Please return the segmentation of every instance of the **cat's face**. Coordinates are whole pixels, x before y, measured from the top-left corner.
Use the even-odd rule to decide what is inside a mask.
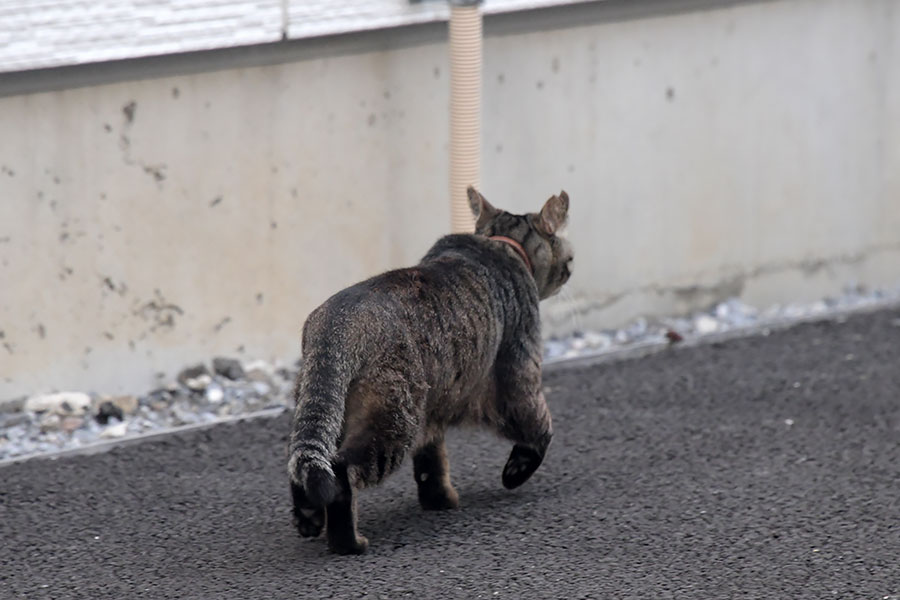
[[[569,198],[565,191],[548,199],[540,212],[518,215],[494,208],[475,188],[469,187],[468,196],[471,208],[477,218],[475,234],[487,236],[505,236],[519,242],[530,259],[540,298],[544,299],[556,293],[570,278],[572,271],[573,254],[571,244],[558,234],[566,223],[569,204]]]

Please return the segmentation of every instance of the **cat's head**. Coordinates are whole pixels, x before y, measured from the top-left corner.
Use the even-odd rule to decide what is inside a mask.
[[[520,244],[529,258],[540,298],[544,299],[554,294],[568,281],[572,271],[573,252],[568,241],[558,235],[566,222],[569,208],[569,198],[565,191],[549,198],[539,212],[520,215],[510,213],[494,207],[473,187],[467,189],[470,206],[476,218],[476,234],[488,237],[501,236],[511,238]]]

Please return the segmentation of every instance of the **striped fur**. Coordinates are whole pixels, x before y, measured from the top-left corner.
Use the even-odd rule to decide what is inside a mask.
[[[305,359],[309,367],[302,369],[295,391],[296,409],[289,450],[289,473],[293,482],[306,491],[308,499],[313,506],[324,506],[333,499],[337,491],[335,477],[332,467],[332,460],[337,451],[337,443],[342,434],[345,400],[352,372],[341,363],[341,356],[337,355],[331,346],[324,349],[311,348]]]
[[[338,292],[309,315],[302,332],[303,363],[295,388],[296,407],[290,439],[288,464],[296,525],[302,536],[316,536],[325,526],[331,549],[340,553],[362,553],[368,542],[356,533],[355,491],[381,482],[412,453],[420,502],[426,510],[457,507],[458,497],[450,482],[449,463],[443,441],[445,428],[467,422],[488,426],[515,443],[501,481],[507,488],[523,484],[540,465],[552,437],[551,417],[541,390],[541,349],[539,300],[554,294],[570,277],[572,253],[567,242],[555,234],[567,219],[568,199],[565,192],[549,199],[540,212],[517,216],[494,208],[475,189],[470,189],[469,198],[477,218],[476,234],[444,236],[415,267],[387,272]],[[529,259],[525,262],[512,245],[489,237],[506,236],[522,245]]]

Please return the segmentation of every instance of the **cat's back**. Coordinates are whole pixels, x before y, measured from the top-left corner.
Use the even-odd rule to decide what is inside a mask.
[[[496,277],[491,271],[491,258],[473,235],[450,235],[442,238],[433,246],[423,260],[418,265],[391,270],[372,277],[341,290],[328,299],[320,308],[330,313],[349,315],[370,310],[380,311],[407,307],[412,302],[417,303],[435,301],[443,304],[450,300],[450,291],[472,291],[476,288],[487,288]]]
[[[468,337],[474,332],[462,329],[487,328],[498,321],[498,311],[503,311],[502,279],[510,275],[492,263],[493,257],[485,249],[483,242],[470,235],[450,235],[442,238],[434,245],[419,264],[385,272],[350,286],[336,293],[311,313],[306,322],[303,333],[303,350],[314,338],[324,336],[346,338],[354,337],[359,342],[388,344],[392,340],[429,338],[446,339],[457,332]]]

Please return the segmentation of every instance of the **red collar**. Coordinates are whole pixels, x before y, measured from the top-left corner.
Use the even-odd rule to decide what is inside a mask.
[[[522,259],[533,276],[534,273],[533,268],[530,260],[522,245],[517,241],[511,238],[504,236],[490,236],[489,239],[499,241],[507,244],[513,248]]]

